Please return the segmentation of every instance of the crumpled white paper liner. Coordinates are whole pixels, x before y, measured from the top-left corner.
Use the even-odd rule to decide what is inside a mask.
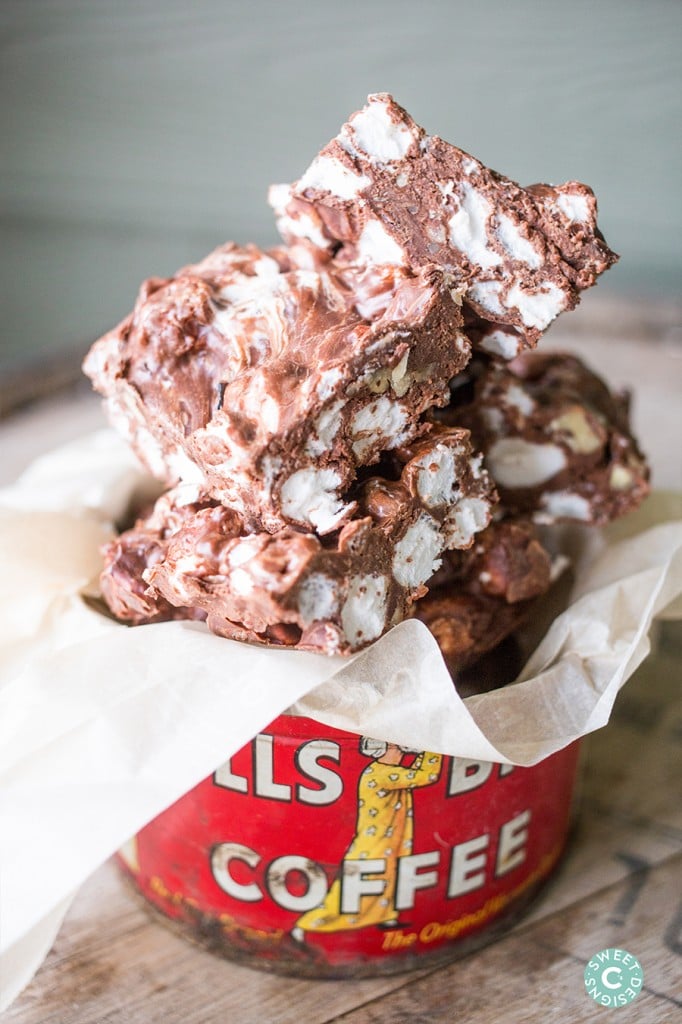
[[[618,689],[647,654],[650,623],[682,593],[682,522],[664,522],[608,548],[580,575],[571,607],[557,618],[514,686],[461,700],[455,692],[435,641],[422,622],[408,620],[351,660],[240,644],[212,636],[201,623],[173,622],[129,629],[104,616],[88,602],[101,566],[99,548],[132,500],[158,491],[120,440],[106,430],[38,459],[14,486],[0,493],[0,1002],[5,1007],[27,983],[47,953],[76,888],[135,831],[194,786],[287,708],[338,728],[466,758],[530,765],[606,722]]]

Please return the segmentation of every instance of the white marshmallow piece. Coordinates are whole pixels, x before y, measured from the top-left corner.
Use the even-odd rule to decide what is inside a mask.
[[[283,484],[281,490],[281,504],[283,515],[296,522],[312,526],[321,534],[330,532],[336,528],[348,510],[348,506],[343,504],[335,493],[342,480],[337,472],[328,468],[318,469],[310,467],[301,469],[292,474]]]
[[[364,153],[372,164],[389,164],[403,159],[416,140],[414,132],[405,124],[395,122],[390,116],[385,102],[381,99],[373,98],[364,109],[357,113],[349,122],[352,128],[352,144],[355,149]],[[339,136],[339,141],[345,149],[349,141],[347,136]]]
[[[350,579],[347,597],[341,612],[342,627],[349,643],[354,646],[377,638],[383,632],[386,622],[386,608],[387,582],[385,578],[368,575],[356,575]]]
[[[441,565],[440,555],[444,545],[438,525],[433,518],[426,513],[422,513],[415,523],[410,526],[396,546],[392,566],[394,577],[400,585],[409,588],[415,588],[425,583]]]
[[[566,466],[566,456],[561,448],[552,444],[539,444],[512,437],[497,440],[489,450],[486,461],[489,470],[494,480],[502,486],[514,489],[536,486],[552,478]]]

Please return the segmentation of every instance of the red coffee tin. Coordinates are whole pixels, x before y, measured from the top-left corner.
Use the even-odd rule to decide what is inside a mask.
[[[323,726],[306,718],[283,715],[195,788],[150,823],[120,852],[119,858],[146,899],[191,938],[229,957],[265,970],[319,977],[363,976],[395,972],[454,957],[486,941],[517,918],[558,864],[569,830],[579,744],[575,743],[528,769],[405,750]]]

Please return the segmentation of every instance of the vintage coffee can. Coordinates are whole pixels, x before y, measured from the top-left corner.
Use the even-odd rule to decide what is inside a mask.
[[[579,747],[575,742],[530,769],[409,750],[324,726],[308,718],[282,715],[206,779],[141,830],[117,856],[146,901],[192,939],[232,959],[265,970],[315,977],[358,977],[397,972],[452,958],[488,941],[518,918],[558,865],[570,829]]]

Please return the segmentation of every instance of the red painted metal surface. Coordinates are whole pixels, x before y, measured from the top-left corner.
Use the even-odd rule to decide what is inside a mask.
[[[284,715],[188,794],[144,828],[119,857],[147,901],[195,940],[252,966],[286,973],[337,977],[389,973],[456,956],[485,941],[516,919],[557,865],[569,832],[579,744],[575,743],[530,769],[475,762],[424,752],[407,752],[326,727],[307,719]]]

